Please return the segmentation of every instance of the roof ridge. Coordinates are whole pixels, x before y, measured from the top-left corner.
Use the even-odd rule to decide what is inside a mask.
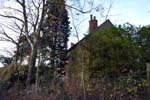
[[[108,25],[109,23],[112,27],[113,25],[109,19],[105,20],[102,24],[99,25],[95,31],[97,31],[101,29],[101,27],[102,29],[104,25],[108,23]],[[88,36],[87,34],[85,37],[84,37],[79,41],[71,47],[69,48],[67,52],[71,51],[73,48],[74,48]]]

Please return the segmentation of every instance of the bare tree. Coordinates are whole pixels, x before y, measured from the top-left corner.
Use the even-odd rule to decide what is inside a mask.
[[[28,62],[29,67],[28,71],[27,84],[30,85],[32,83],[33,79],[33,67],[35,66],[37,53],[38,42],[38,38],[39,39],[42,28],[42,23],[44,19],[45,5],[45,0],[39,0],[38,4],[37,1],[32,0],[32,3],[33,5],[28,4],[27,5],[25,0],[21,0],[23,1],[21,2],[18,0],[16,1],[21,5],[23,12],[23,16],[25,25],[24,34],[26,36],[27,40],[29,43],[31,48],[29,62]],[[33,39],[28,36],[31,34],[33,35]],[[33,7],[35,8],[35,13],[31,8]],[[30,34],[30,30],[32,30],[31,32]],[[27,7],[32,7],[30,8]],[[30,25],[30,29],[29,27]],[[32,16],[29,16],[30,15]],[[32,20],[29,20],[30,19]]]
[[[13,21],[10,25],[4,26],[12,30],[16,33],[16,31],[20,30],[20,37],[23,36],[26,38],[29,44],[31,49],[30,52],[28,65],[29,65],[27,81],[28,86],[29,85],[32,83],[33,77],[33,69],[35,65],[36,61],[37,51],[38,43],[38,39],[39,39],[42,28],[42,23],[44,19],[44,15],[46,3],[45,0],[33,0],[29,1],[25,0],[17,0],[13,2],[18,6],[15,8],[10,7],[4,8],[10,11],[11,10],[15,11],[19,14],[15,15],[11,13],[7,14],[9,13],[5,11],[2,15],[1,13],[0,16],[6,18],[10,20],[10,19],[15,20],[15,23]],[[5,29],[1,27],[3,31],[2,34],[5,35],[6,38],[2,37],[1,39],[13,42],[15,44],[18,46],[19,46],[18,42],[17,42],[3,30]],[[17,27],[18,25],[18,29],[15,29],[15,27],[13,27],[13,24],[16,24]],[[22,26],[20,29],[20,25],[22,25]],[[10,27],[11,25],[12,27]],[[19,39],[18,40],[19,42]]]

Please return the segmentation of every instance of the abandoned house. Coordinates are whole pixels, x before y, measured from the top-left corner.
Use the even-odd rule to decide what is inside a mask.
[[[103,30],[105,28],[113,27],[113,25],[110,20],[107,20],[104,22],[99,26],[98,27],[98,22],[95,16],[93,18],[92,14],[90,17],[89,26],[89,34],[86,36],[81,40],[77,43],[75,44],[71,43],[71,48],[68,50],[69,62],[66,67],[67,79],[70,83],[74,83],[80,85],[82,84],[81,81],[84,76],[85,85],[87,83],[89,82],[87,82],[90,76],[89,72],[88,72],[90,60],[90,52],[87,47],[91,47],[89,46],[88,46],[87,42],[89,35],[95,34],[94,33],[94,32]],[[78,86],[77,86],[75,87],[80,87]]]
[[[89,41],[92,35],[93,35],[97,32],[98,34],[105,29],[113,28],[115,26],[110,22],[112,21],[108,20],[104,21],[101,25],[98,26],[98,22],[95,16],[93,18],[92,14],[90,17],[89,26],[89,34],[86,36],[81,40],[78,43],[74,44],[72,42],[71,47],[68,51],[69,62],[66,66],[65,68],[66,72],[66,80],[68,84],[68,85],[75,84],[77,85],[76,88],[81,86],[84,79],[84,82],[85,86],[88,86],[91,78],[97,78],[97,74],[101,74],[102,73],[98,71],[102,69],[97,69],[92,72],[91,71],[91,66],[93,66],[93,62],[91,62],[92,56],[95,55],[94,48],[93,49],[92,45],[96,45],[96,44],[98,40],[95,39],[94,42],[90,43],[89,42],[91,41]],[[124,65],[127,61],[127,63],[131,61],[128,57],[130,55],[126,54],[128,51],[129,50],[126,50],[126,47],[123,47],[123,49],[127,51],[124,51],[126,52],[121,54],[125,55],[121,61],[124,61],[120,64],[123,64]],[[130,63],[133,65],[126,65],[128,69],[128,66],[134,66],[134,64]],[[120,63],[120,62],[115,61],[117,62],[115,62],[116,65]],[[117,54],[113,54],[114,59],[115,57]],[[114,50],[119,47],[113,47],[115,48]],[[118,55],[119,60],[120,55],[118,53],[119,57]],[[101,66],[103,70],[103,65],[101,65]],[[147,69],[149,69],[149,66],[147,66]],[[122,69],[121,69],[121,71],[126,71]],[[150,77],[148,73],[147,77]],[[106,60],[110,60],[111,59],[107,59],[106,57]],[[131,53],[132,55],[132,50],[131,52],[129,51]],[[113,61],[110,63],[114,63]],[[96,60],[99,61],[100,63],[100,60]],[[115,66],[114,64],[113,68]],[[105,51],[104,49],[104,51],[103,54]],[[118,68],[114,69],[115,70]],[[113,37],[112,39],[114,39]],[[105,59],[105,57],[103,58]],[[120,66],[122,65],[118,65]],[[107,52],[107,49],[106,50]],[[109,64],[108,65],[109,67]]]

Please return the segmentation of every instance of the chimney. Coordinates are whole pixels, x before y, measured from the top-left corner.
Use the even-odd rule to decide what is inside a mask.
[[[89,27],[89,31],[90,33],[95,31],[96,30],[98,26],[98,22],[95,16],[94,15],[94,19],[92,15],[90,15]]]

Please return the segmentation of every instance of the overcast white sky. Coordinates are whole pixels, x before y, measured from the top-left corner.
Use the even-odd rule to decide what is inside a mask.
[[[110,19],[112,23],[116,25],[121,24],[125,24],[123,23],[129,22],[129,23],[137,26],[141,25],[143,25],[141,26],[150,24],[150,0],[95,0],[95,5],[100,4],[103,6],[105,11],[103,12],[99,11],[99,12],[92,12],[93,15],[97,17],[99,25],[105,21],[105,18],[101,16],[101,14],[99,13],[103,13],[103,15],[106,15],[107,12],[111,1],[112,3],[113,1],[112,8],[110,10],[109,14],[108,19]],[[84,19],[84,23],[83,21],[78,28],[80,35],[80,39],[84,37],[83,33],[84,34],[87,34],[89,25],[88,23],[90,18],[90,14],[85,14],[83,17],[83,18],[79,18],[77,21],[77,23],[81,22]],[[70,41],[74,42],[78,42],[77,41],[76,37],[70,37]]]
[[[88,23],[90,18],[90,14],[92,14],[97,17],[99,25],[105,21],[105,18],[101,16],[101,13],[103,13],[103,15],[106,15],[108,9],[111,1],[112,2],[113,2],[112,8],[110,10],[109,14],[108,19],[110,19],[112,23],[116,25],[121,24],[128,22],[137,26],[141,25],[143,25],[141,26],[150,24],[150,0],[95,0],[94,6],[100,5],[102,5],[104,9],[104,11],[98,12],[93,11],[92,13],[85,14],[78,17],[76,17],[75,23],[80,25],[77,27],[79,34],[81,40],[84,36],[84,34],[87,34],[89,25]],[[5,52],[2,52],[7,50],[3,48],[9,48],[9,50],[11,50],[13,49],[8,43],[0,42],[0,55],[4,53]],[[77,42],[77,38],[71,35],[70,38],[69,45],[71,41],[72,42],[76,43]],[[87,6],[86,4],[85,9],[88,9],[88,5]],[[77,0],[81,2],[83,1],[81,0]],[[1,7],[0,8],[4,5],[0,4]],[[71,19],[70,17],[70,21],[72,21]],[[80,24],[78,23],[83,22]],[[100,6],[98,7],[102,8]],[[82,6],[81,4],[80,6]]]

